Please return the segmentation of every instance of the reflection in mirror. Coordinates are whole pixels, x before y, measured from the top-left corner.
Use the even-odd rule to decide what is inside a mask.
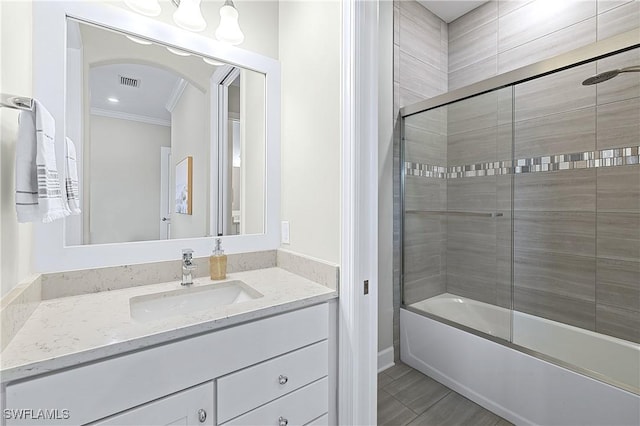
[[[83,215],[65,218],[66,245],[98,244],[205,237],[219,235],[258,234],[264,232],[265,204],[265,75],[213,60],[92,25],[67,19],[67,56],[66,133],[76,144]]]

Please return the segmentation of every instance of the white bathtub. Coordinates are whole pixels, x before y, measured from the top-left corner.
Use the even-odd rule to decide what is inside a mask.
[[[455,328],[417,313],[401,309],[401,357],[404,362],[430,375],[471,399],[517,424],[566,425],[639,425],[640,419],[640,345],[526,314],[510,310],[449,294],[443,294],[409,306],[412,310],[429,313],[508,341],[513,330],[513,344],[544,354],[579,369],[591,371],[591,376],[604,378],[623,387],[615,387],[512,348]]]
[[[412,308],[435,315],[480,331],[487,334],[509,340],[511,336],[511,311],[507,309],[455,295],[446,293],[410,305]]]

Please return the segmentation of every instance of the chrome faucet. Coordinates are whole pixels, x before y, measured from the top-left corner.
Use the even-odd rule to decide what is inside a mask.
[[[192,274],[196,267],[193,263],[192,254],[193,256],[193,249],[182,249],[182,279],[181,286],[188,286],[193,284],[193,279]]]

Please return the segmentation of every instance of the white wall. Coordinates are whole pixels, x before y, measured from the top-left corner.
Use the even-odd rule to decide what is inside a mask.
[[[282,71],[282,200],[281,217],[290,223],[290,245],[283,246],[290,250],[339,264],[340,252],[340,59],[341,9],[339,1],[311,1],[299,2],[287,1],[280,3],[279,57]]]
[[[193,156],[192,215],[175,213],[175,194],[171,193],[169,198],[171,207],[171,239],[198,237],[203,237],[209,235],[210,177],[210,113],[209,92],[203,93],[189,84],[188,84],[172,113],[171,125],[171,172],[172,176],[170,188],[175,188],[175,165],[189,156]]]
[[[160,170],[160,146],[170,146],[170,127],[91,115],[91,167],[92,175],[90,185],[91,196],[90,215],[90,235],[92,244],[152,240],[159,240]]]
[[[18,111],[0,108],[0,242],[0,256],[1,260],[0,285],[1,295],[3,296],[32,273],[32,224],[18,224],[15,209],[15,154]],[[21,96],[32,97],[32,6],[30,1],[12,2],[0,1],[0,91]]]
[[[240,128],[241,150],[241,209],[240,234],[250,234],[263,233],[265,228],[264,214],[265,198],[265,145],[266,141],[265,122],[265,80],[264,75],[249,71],[241,70],[240,107],[241,115]]]
[[[378,350],[381,351],[393,347],[393,209],[393,127],[394,122],[393,111],[393,0],[382,0],[379,5],[379,101],[378,128],[379,136],[378,229],[378,304],[379,308],[378,317]]]

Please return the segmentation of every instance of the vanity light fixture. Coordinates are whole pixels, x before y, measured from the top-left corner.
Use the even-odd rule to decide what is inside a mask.
[[[221,42],[233,45],[240,45],[244,40],[244,35],[240,28],[238,21],[238,12],[232,0],[226,0],[220,11],[220,23],[215,32],[216,39]],[[170,0],[177,8],[173,15],[174,22],[180,27],[187,30],[197,32],[203,31],[206,28],[207,24],[202,15],[200,5],[202,0]],[[158,0],[125,0],[125,3],[133,10],[139,13],[149,16],[158,16],[161,11]]]
[[[200,8],[201,0],[172,0],[173,3],[178,6],[178,9],[174,12],[173,17],[174,22],[180,27],[187,30],[197,32],[203,31],[207,25],[202,15]]]
[[[135,11],[141,14],[148,16],[158,16],[161,12],[161,8],[159,4],[158,0],[125,0],[125,4],[130,8]]]
[[[220,18],[221,16],[220,24],[215,33],[216,39],[222,42],[234,45],[241,44],[244,40],[244,35],[241,30],[238,23],[238,12],[232,0],[226,0],[224,5],[220,8]]]

